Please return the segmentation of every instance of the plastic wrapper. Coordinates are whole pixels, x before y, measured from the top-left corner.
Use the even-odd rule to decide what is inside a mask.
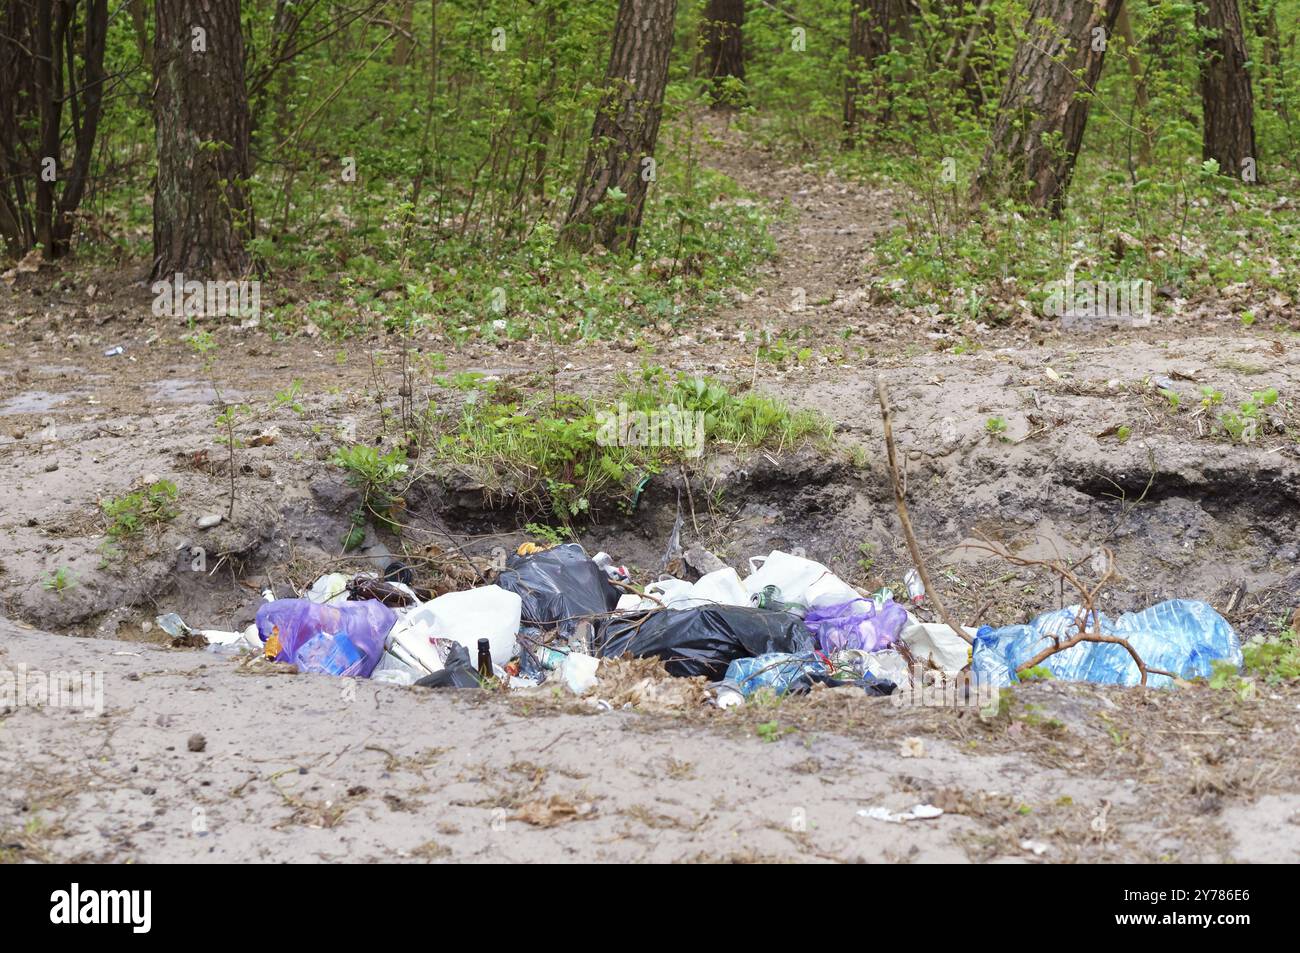
[[[888,599],[879,605],[875,601],[859,598],[846,603],[810,608],[805,619],[806,626],[816,634],[822,652],[830,654],[847,649],[858,649],[875,653],[895,643],[907,620],[907,612],[902,606]]]
[[[773,653],[791,654],[814,649],[812,635],[800,620],[788,614],[744,607],[714,605],[680,610],[665,610],[613,619],[605,626],[598,653],[601,657],[614,657],[626,654],[638,657],[657,656],[665,662],[665,668],[672,676],[703,676],[713,680],[722,679],[730,663],[736,659]]]
[[[1242,662],[1241,642],[1229,623],[1205,602],[1171,599],[1136,613],[1126,613],[1113,620],[1101,613],[1098,617],[1102,633],[1125,638],[1149,668],[1165,669],[1185,679],[1211,676],[1215,662],[1222,661],[1239,667]],[[1067,638],[1078,632],[1073,623],[1080,609],[1076,606],[1040,615],[1029,624],[980,631],[975,640],[971,670],[980,681],[997,687],[1016,681],[1015,669],[1052,644],[1052,637]],[[1042,663],[1057,679],[1126,685],[1140,685],[1140,670],[1124,647],[1113,643],[1083,642],[1050,656]],[[1152,674],[1147,681],[1149,688],[1171,685],[1169,677]]]
[[[397,620],[396,613],[378,601],[344,602],[334,605],[319,604],[307,599],[285,599],[263,604],[256,613],[257,634],[264,643],[275,636],[280,647],[275,660],[296,664],[300,671],[351,677],[368,677],[383,653],[386,635]]]
[[[565,636],[572,635],[579,619],[602,616],[613,611],[621,593],[610,582],[604,570],[590,558],[579,544],[569,543],[525,556],[513,555],[507,560],[507,567],[494,582],[497,586],[518,594],[522,601],[521,624],[546,629],[558,629]]]

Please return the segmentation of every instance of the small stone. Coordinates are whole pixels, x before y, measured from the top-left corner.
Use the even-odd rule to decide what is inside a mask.
[[[726,564],[716,555],[700,546],[694,546],[689,548],[684,552],[683,557],[687,565],[702,575],[726,568]]]
[[[221,514],[212,513],[201,516],[196,522],[197,529],[205,529],[213,527],[220,523],[223,518]]]
[[[187,744],[188,750],[192,752],[203,752],[206,748],[206,738],[201,734],[195,733],[189,737]]]
[[[59,465],[57,461],[51,461],[45,465],[44,470],[46,472],[53,472],[59,470]]]

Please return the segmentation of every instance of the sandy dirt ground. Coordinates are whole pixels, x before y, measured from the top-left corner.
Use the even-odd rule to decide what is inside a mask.
[[[1300,859],[1300,797],[1294,789],[1300,718],[1295,696],[1267,699],[1230,723],[1204,689],[1196,697],[1143,702],[1134,693],[1065,685],[1021,688],[1009,714],[985,722],[976,715],[900,708],[852,690],[829,690],[769,715],[780,728],[755,731],[753,719],[668,717],[537,698],[496,699],[307,676],[250,674],[201,654],[106,640],[58,639],[5,624],[0,660],[10,671],[103,673],[102,709],[28,705],[11,710],[0,724],[0,766],[6,789],[0,808],[0,849],[7,859],[126,861],[762,861],[1168,860],[1294,862]],[[893,824],[859,814],[873,807],[905,812],[920,802],[944,809],[942,816]],[[1138,731],[1125,713],[1153,704]]]
[[[151,620],[174,610],[198,627],[242,628],[268,584],[283,596],[335,564],[355,496],[327,460],[345,435],[375,434],[377,403],[393,403],[400,342],[384,336],[342,342],[212,326],[221,356],[210,373],[181,339],[186,328],[152,316],[140,268],[96,275],[40,273],[0,289],[0,476],[0,667],[104,673],[102,715],[31,704],[0,710],[0,857],[9,860],[581,859],[604,860],[1298,860],[1300,688],[1264,685],[1249,700],[1203,687],[1162,694],[1049,684],[1020,687],[997,714],[910,709],[829,691],[767,711],[606,711],[555,697],[478,699],[270,673],[192,649],[171,649]],[[1210,600],[1246,636],[1273,632],[1300,602],[1300,452],[1295,419],[1269,417],[1249,446],[1218,436],[1194,410],[1202,384],[1220,389],[1230,404],[1274,386],[1288,403],[1300,390],[1300,341],[1293,332],[1242,329],[1229,307],[1192,302],[1147,327],[1066,332],[1045,322],[982,329],[970,349],[926,315],[882,305],[873,291],[869,238],[896,219],[899,197],[758,151],[734,149],[727,169],[762,198],[788,206],[777,228],[778,255],[752,288],[684,333],[651,330],[643,342],[452,344],[429,332],[411,344],[445,356],[446,371],[479,370],[527,390],[551,386],[600,395],[645,361],[755,387],[828,416],[846,453],[715,455],[694,475],[687,534],[741,569],[747,556],[796,545],[861,586],[896,584],[907,561],[886,479],[875,383],[879,373],[891,389],[912,514],[948,598],[963,618],[1012,623],[1060,604],[1053,580],[962,547],[980,536],[1026,556],[1084,559],[1101,544],[1114,550],[1120,579],[1102,597],[1107,612],[1178,597]],[[475,556],[522,539],[517,520],[445,481],[412,501],[407,544],[418,553],[446,552],[449,535]],[[646,575],[655,571],[686,483],[670,474],[656,480],[635,517],[603,513],[582,539]],[[107,561],[101,503],[153,478],[177,482],[180,514]],[[202,515],[226,512],[230,476],[212,406],[217,391],[250,406],[240,441],[271,431],[275,439],[238,451],[235,514],[209,530],[194,526]],[[925,801],[945,808],[941,818],[893,825],[856,814],[867,807],[906,808]],[[805,360],[760,361],[753,342],[763,329],[812,349]],[[1170,377],[1184,409],[1173,414],[1151,377]],[[301,380],[296,410],[274,396]],[[420,384],[433,399],[452,400],[428,375]],[[196,546],[207,555],[204,572],[191,567]],[[72,585],[50,585],[61,568]]]

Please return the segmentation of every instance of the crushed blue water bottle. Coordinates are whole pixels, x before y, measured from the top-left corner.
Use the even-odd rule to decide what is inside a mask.
[[[1216,663],[1226,662],[1240,668],[1242,661],[1241,641],[1230,624],[1207,603],[1189,600],[1168,600],[1136,613],[1126,613],[1113,620],[1097,612],[1101,633],[1125,638],[1149,668],[1169,671],[1186,680],[1211,676]],[[1074,606],[1040,615],[1028,624],[992,629],[984,625],[977,631],[971,667],[978,679],[995,686],[1004,686],[1016,681],[1015,669],[1052,645],[1053,638],[1067,638],[1078,632],[1074,625],[1081,608]],[[1124,646],[1113,643],[1082,642],[1048,657],[1042,664],[1056,679],[1132,686],[1140,684],[1142,673]],[[1147,687],[1166,687],[1173,683],[1168,676],[1149,674]]]

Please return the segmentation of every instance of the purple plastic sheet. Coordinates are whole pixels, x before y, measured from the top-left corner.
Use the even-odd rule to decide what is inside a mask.
[[[286,599],[263,604],[255,615],[259,636],[265,643],[273,634],[278,635],[280,648],[275,660],[297,664],[301,672],[314,672],[349,677],[369,677],[382,654],[387,633],[396,622],[397,614],[377,600],[341,603],[333,606],[317,604],[305,599]]]
[[[823,652],[829,654],[846,649],[856,649],[874,652],[887,648],[896,641],[907,620],[906,609],[891,600],[885,601],[879,609],[873,600],[858,599],[836,605],[810,608],[804,622],[814,633]]]

